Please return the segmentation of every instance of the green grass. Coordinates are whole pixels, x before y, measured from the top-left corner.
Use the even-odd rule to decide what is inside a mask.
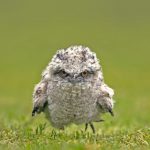
[[[52,0],[37,1],[39,0],[27,1],[10,0],[6,1],[0,1],[0,93],[0,149],[58,149],[67,150],[84,149],[88,150],[95,149],[150,149],[150,78],[150,58],[150,46],[149,42],[150,36],[150,16],[149,1],[118,1],[120,0],[112,1],[108,0],[96,1],[85,0],[81,1],[77,0],[73,1],[66,0],[62,1]],[[96,135],[92,134],[91,129],[84,133],[84,125],[77,126],[72,124],[64,130],[66,131],[60,131],[53,128],[45,118],[43,114],[33,118],[31,117],[32,105],[32,93],[34,85],[40,80],[40,74],[57,49],[67,47],[73,44],[82,44],[88,46],[97,53],[98,58],[100,58],[106,83],[115,89],[115,117],[112,117],[107,114],[103,116],[105,123],[95,123],[96,131]]]
[[[25,149],[68,149],[95,149],[93,148],[98,149],[98,148],[105,149],[117,149],[115,148],[122,149],[145,149],[148,147],[150,140],[150,129],[147,128],[143,129],[139,129],[129,130],[117,128],[115,129],[111,127],[110,129],[101,130],[96,134],[95,135],[88,132],[85,133],[84,131],[80,129],[79,131],[71,130],[71,128],[65,131],[57,131],[48,127],[45,127],[45,124],[39,124],[35,129],[30,127],[12,127],[8,129],[3,130],[2,133],[3,138],[1,142],[5,145],[8,144],[8,147],[11,148],[20,149],[20,148]]]

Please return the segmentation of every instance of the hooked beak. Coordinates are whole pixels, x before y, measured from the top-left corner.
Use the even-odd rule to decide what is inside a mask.
[[[79,80],[75,78],[69,78],[68,81],[73,84],[75,84],[79,82]]]
[[[76,74],[73,75],[68,78],[68,80],[70,83],[75,84],[81,82],[81,78]]]

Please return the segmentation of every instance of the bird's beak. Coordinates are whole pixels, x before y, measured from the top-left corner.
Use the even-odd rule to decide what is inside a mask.
[[[70,83],[75,84],[79,82],[76,78],[70,78],[69,81]]]
[[[72,74],[72,76],[70,76],[70,78],[68,80],[70,83],[75,84],[81,81],[78,79],[78,74]]]

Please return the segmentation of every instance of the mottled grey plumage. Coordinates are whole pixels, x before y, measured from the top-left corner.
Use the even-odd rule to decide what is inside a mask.
[[[114,94],[113,90],[104,83],[102,71],[101,67],[95,53],[91,52],[91,51],[88,47],[78,46],[71,46],[70,48],[64,49],[59,50],[48,65],[44,72],[43,71],[41,82],[35,86],[33,97],[33,109],[32,116],[36,113],[40,113],[41,111],[45,112],[46,116],[53,126],[60,129],[64,129],[64,127],[72,123],[79,124],[86,123],[86,129],[89,123],[92,128],[93,132],[95,132],[94,126],[93,126],[92,122],[102,121],[101,116],[104,113],[109,112],[113,116],[113,100],[112,98]]]

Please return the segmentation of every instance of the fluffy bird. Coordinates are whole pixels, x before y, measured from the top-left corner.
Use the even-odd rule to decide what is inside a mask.
[[[98,59],[97,58],[95,53],[91,51],[88,47],[80,46],[72,46],[66,49],[62,49],[58,50],[42,74],[42,78],[40,82],[36,85],[33,94],[33,107],[32,116],[39,113],[44,112],[46,115],[46,117],[50,122],[53,127],[60,129],[64,129],[64,127],[72,123],[77,124],[85,124],[85,131],[89,124],[95,134],[95,130],[93,122],[98,122],[103,121],[101,117],[105,113],[110,113],[113,117],[113,99],[114,91],[104,83],[104,77],[103,79],[102,69]]]

